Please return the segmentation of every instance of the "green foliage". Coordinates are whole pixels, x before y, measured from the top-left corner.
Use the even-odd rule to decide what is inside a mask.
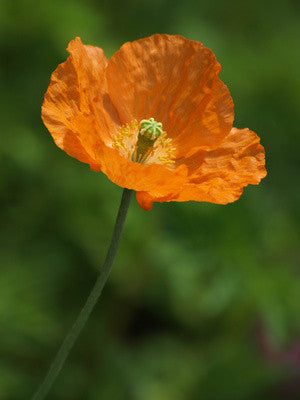
[[[300,397],[299,386],[291,388],[292,381],[297,379],[297,366],[287,354],[296,356],[300,303],[299,264],[299,142],[297,113],[299,104],[298,43],[300,30],[296,12],[296,2],[287,0],[265,1],[212,0],[208,2],[191,0],[117,1],[42,0],[5,0],[0,3],[1,99],[2,127],[0,180],[1,194],[0,310],[0,399],[11,400],[28,399],[42,379],[52,358],[83,303],[96,277],[105,255],[122,191],[99,173],[91,172],[88,167],[69,157],[55,146],[40,118],[40,106],[52,72],[67,56],[65,49],[71,39],[79,35],[83,42],[101,46],[109,57],[123,42],[159,32],[182,35],[202,42],[213,50],[222,66],[222,78],[231,91],[235,104],[236,126],[242,128],[247,126],[259,134],[266,149],[268,175],[259,187],[247,187],[239,202],[226,206],[198,203],[175,203],[155,205],[151,212],[145,212],[132,202],[118,256],[111,276],[102,298],[75,347],[49,397],[56,400],[183,400],[264,400]],[[149,240],[143,240],[145,229]]]

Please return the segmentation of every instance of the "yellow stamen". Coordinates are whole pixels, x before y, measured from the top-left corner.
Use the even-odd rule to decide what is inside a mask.
[[[139,125],[135,119],[129,124],[127,124],[122,126],[117,134],[113,136],[113,148],[117,149],[122,156],[132,161],[148,165],[151,164],[160,164],[170,168],[174,163],[175,154],[175,149],[172,145],[172,139],[168,138],[166,132],[163,132],[161,123],[155,121],[152,117],[148,120],[142,120]]]
[[[130,159],[135,149],[139,127],[137,120],[133,120],[130,124],[128,124],[121,126],[119,132],[113,136],[113,145],[112,143],[113,148],[117,149],[121,155],[128,159]]]

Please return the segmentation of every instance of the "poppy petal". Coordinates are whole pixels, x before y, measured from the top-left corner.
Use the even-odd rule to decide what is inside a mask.
[[[176,169],[170,170],[159,164],[154,164],[146,165],[133,162],[120,155],[118,151],[112,148],[106,146],[98,150],[99,159],[93,164],[91,164],[91,169],[95,171],[102,171],[113,182],[119,186],[137,191],[145,191],[154,197],[174,196],[178,195],[180,188],[184,185],[187,180],[187,169],[185,165],[181,165]]]
[[[199,42],[188,40],[180,36],[173,36],[162,34],[157,34],[148,38],[126,43],[113,56],[109,62],[106,73],[109,94],[117,110],[123,124],[128,123],[134,119],[139,120],[152,117],[163,124],[163,128],[174,141],[178,157],[186,154],[187,148],[190,154],[200,148],[205,149],[213,149],[228,134],[232,126],[233,118],[233,103],[228,89],[218,78],[220,66],[211,50],[206,48]]]
[[[68,49],[70,56],[67,61],[59,65],[52,75],[50,84],[47,91],[42,108],[42,117],[56,144],[70,155],[85,163],[95,163],[97,149],[107,142],[111,141],[109,133],[113,127],[119,123],[117,115],[105,91],[105,78],[104,71],[107,65],[107,60],[102,49],[92,46],[86,46],[82,44],[81,39],[77,38],[69,43]]]
[[[244,187],[250,184],[258,184],[262,178],[266,176],[264,147],[260,143],[260,139],[256,134],[248,129],[241,129],[233,128],[217,150],[206,152],[203,162],[198,170],[189,179],[189,183],[184,187],[177,200],[178,201],[192,200],[203,201],[209,201],[214,203],[225,204],[232,202],[238,199],[242,193]]]
[[[250,184],[258,184],[267,173],[265,167],[265,152],[258,136],[253,132],[248,129],[241,129],[233,128],[217,150],[206,152],[202,152],[199,156],[200,165],[198,169],[193,171],[192,175],[190,175],[186,184],[182,186],[181,190],[178,197],[166,201],[186,201],[191,200],[209,202],[220,204],[226,204],[235,201],[241,196],[244,187]],[[160,199],[151,199],[154,201],[160,201]]]

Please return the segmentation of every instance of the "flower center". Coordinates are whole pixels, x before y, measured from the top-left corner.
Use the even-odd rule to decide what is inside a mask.
[[[170,167],[174,162],[175,155],[174,157],[175,148],[171,144],[172,140],[170,138],[166,138],[167,134],[162,130],[162,123],[154,120],[154,117],[147,120],[141,120],[139,124],[135,119],[129,124],[121,126],[120,130],[113,138],[113,148],[117,149],[121,155],[134,162],[145,164],[161,164]]]

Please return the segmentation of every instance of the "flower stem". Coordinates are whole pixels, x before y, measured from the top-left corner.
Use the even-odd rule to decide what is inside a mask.
[[[103,266],[95,284],[78,316],[76,320],[63,342],[44,380],[39,388],[32,398],[32,400],[43,400],[48,393],[51,387],[58,375],[69,353],[90,315],[102,292],[102,290],[107,280],[113,264],[118,248],[131,197],[132,193],[132,190],[124,189],[111,241]]]

